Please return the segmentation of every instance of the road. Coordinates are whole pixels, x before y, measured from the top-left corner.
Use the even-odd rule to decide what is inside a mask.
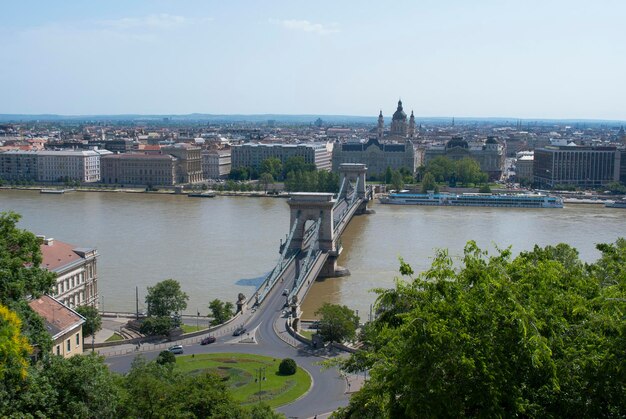
[[[217,342],[210,345],[202,346],[198,343],[201,337],[169,343],[166,345],[183,344],[185,355],[207,353],[232,352],[258,354],[278,358],[293,358],[299,366],[308,371],[312,378],[312,387],[304,396],[292,403],[276,409],[289,417],[308,418],[330,412],[348,403],[349,395],[346,391],[348,382],[354,383],[349,387],[353,391],[357,389],[358,378],[354,376],[342,377],[335,368],[324,369],[319,363],[330,357],[342,355],[325,349],[313,351],[308,345],[300,343],[288,334],[282,314],[286,298],[282,294],[283,288],[292,288],[295,277],[295,265],[286,271],[284,281],[279,280],[258,310],[248,310],[236,322],[210,333],[219,337]],[[128,354],[107,356],[106,362],[112,371],[123,373],[128,371],[138,351]],[[140,349],[140,353],[150,360],[155,358],[165,346],[145,344]],[[241,324],[245,324],[248,332],[245,336],[231,337],[230,330]],[[100,352],[106,355],[106,350]]]

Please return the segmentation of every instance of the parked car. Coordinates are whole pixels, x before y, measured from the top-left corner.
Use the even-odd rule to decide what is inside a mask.
[[[287,296],[289,293],[289,289],[285,288],[282,294],[283,296]]]
[[[239,336],[245,333],[246,332],[246,328],[242,326],[240,326],[236,328],[233,333],[233,336]]]
[[[216,342],[216,337],[214,336],[210,336],[203,338],[201,341],[201,345],[205,345],[210,344]]]
[[[184,352],[183,346],[181,345],[178,345],[167,348],[169,349],[167,350],[174,354],[183,354]]]

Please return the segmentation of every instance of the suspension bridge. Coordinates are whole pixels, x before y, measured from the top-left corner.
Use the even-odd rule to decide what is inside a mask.
[[[280,244],[278,261],[259,287],[253,297],[254,306],[261,307],[273,288],[278,286],[284,289],[286,301],[297,324],[300,313],[300,306],[314,281],[319,277],[329,277],[345,275],[346,271],[338,267],[337,259],[342,250],[340,238],[353,216],[365,212],[367,203],[372,196],[372,191],[367,186],[365,181],[367,169],[364,164],[345,163],[340,166],[340,187],[337,195],[330,193],[292,193],[288,201],[290,212],[290,227],[288,235]]]

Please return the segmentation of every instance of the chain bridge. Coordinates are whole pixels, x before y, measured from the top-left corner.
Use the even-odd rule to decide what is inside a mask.
[[[372,192],[365,182],[367,169],[364,164],[345,163],[340,166],[340,188],[337,195],[330,193],[292,193],[288,201],[290,212],[290,229],[285,241],[281,241],[278,261],[254,294],[254,306],[263,306],[264,301],[275,286],[283,289],[293,317],[297,325],[300,313],[300,305],[316,278],[346,275],[347,271],[337,266],[337,259],[342,250],[340,237],[354,215],[364,213]]]

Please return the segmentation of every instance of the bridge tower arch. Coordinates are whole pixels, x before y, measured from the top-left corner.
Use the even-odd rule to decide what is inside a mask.
[[[347,182],[356,185],[356,193],[358,198],[362,199],[366,198],[366,178],[367,168],[365,164],[357,163],[341,163],[339,169],[340,177],[339,181],[342,186],[341,195],[338,199],[344,198],[347,194]]]
[[[335,252],[336,248],[334,233],[334,227],[333,210],[335,202],[332,193],[292,193],[288,202],[290,209],[290,226],[296,224],[294,234],[289,246],[289,250],[301,250],[305,236],[305,225],[308,220],[316,221],[320,220],[321,224],[319,227],[319,249],[323,251]]]

